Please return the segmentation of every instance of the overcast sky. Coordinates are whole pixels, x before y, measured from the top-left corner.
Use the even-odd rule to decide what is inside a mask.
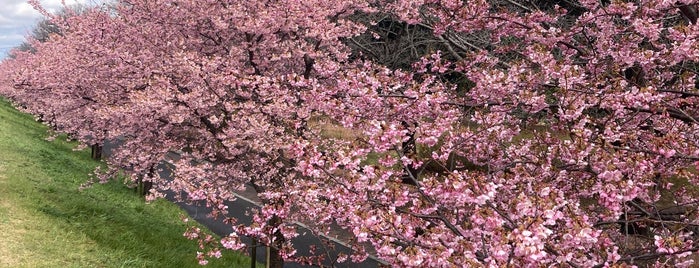
[[[17,46],[23,42],[26,35],[30,33],[33,27],[43,16],[36,11],[24,0],[0,0],[0,59],[4,58],[9,50]],[[51,12],[62,9],[61,0],[40,0],[46,9]],[[66,0],[66,5],[83,4],[93,4],[101,2],[100,0]]]

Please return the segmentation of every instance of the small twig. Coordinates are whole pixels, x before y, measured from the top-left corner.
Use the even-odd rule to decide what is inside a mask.
[[[511,0],[508,0],[506,1],[528,12],[532,12],[533,11],[529,8],[525,6],[521,5],[521,4]]]
[[[447,47],[447,49],[450,53],[453,56],[458,60],[460,61],[463,60],[463,57],[458,54],[447,40],[446,40],[440,35],[436,37]]]
[[[580,56],[586,56],[587,54],[587,52],[580,48],[565,41],[558,41],[558,43],[563,45],[567,47],[575,50],[579,52],[580,54]]]
[[[688,96],[699,97],[699,93],[688,92],[684,91],[672,90],[667,90],[659,89],[656,91],[661,92],[673,93],[680,94]]]

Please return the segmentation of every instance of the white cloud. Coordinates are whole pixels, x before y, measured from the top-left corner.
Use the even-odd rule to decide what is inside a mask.
[[[0,9],[0,59],[4,58],[7,51],[11,48],[19,45],[24,41],[24,36],[31,32],[33,27],[43,16],[24,0],[0,0],[0,5],[3,5]],[[40,0],[44,8],[50,12],[55,12],[59,10],[63,7],[61,0]],[[78,4],[94,4],[104,2],[100,0],[65,0],[67,6]]]
[[[0,42],[21,42],[24,38],[25,36],[22,34],[7,34],[5,35],[0,35]]]

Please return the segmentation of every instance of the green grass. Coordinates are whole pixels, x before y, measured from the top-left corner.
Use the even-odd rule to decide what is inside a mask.
[[[5,99],[0,99],[0,267],[200,267],[196,261],[197,243],[182,236],[186,228],[179,218],[184,213],[175,205],[162,200],[149,204],[118,181],[78,191],[79,185],[87,181],[89,175],[99,163],[90,159],[89,150],[77,151],[71,150],[77,145],[62,138],[51,141],[45,140],[48,129],[33,120],[32,116],[16,111]],[[224,258],[210,261],[208,267],[249,267],[249,258],[235,252],[225,251]]]

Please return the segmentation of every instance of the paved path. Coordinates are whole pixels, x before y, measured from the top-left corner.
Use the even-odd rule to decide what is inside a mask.
[[[326,236],[324,240],[330,240],[333,245],[334,249],[327,248],[318,236],[312,235],[310,231],[304,228],[302,224],[298,224],[300,235],[292,239],[292,242],[296,248],[298,256],[309,256],[311,246],[315,245],[317,249],[327,249],[328,259],[321,267],[364,268],[372,268],[380,266],[380,262],[374,257],[367,258],[364,262],[360,263],[347,262],[338,264],[334,264],[329,260],[334,260],[339,253],[351,254],[351,250],[340,241]],[[220,236],[228,236],[232,231],[232,227],[224,222],[220,219],[214,219],[207,216],[212,210],[201,203],[195,203],[191,204],[180,202],[175,202],[171,194],[166,198],[174,202],[187,212],[191,218],[197,221],[208,228],[213,232]],[[236,201],[227,203],[229,210],[229,216],[237,219],[238,223],[243,224],[250,224],[252,221],[252,217],[244,213],[257,206],[256,201],[256,195],[252,189],[245,191],[237,194],[238,197]],[[161,177],[166,179],[171,178],[171,172],[172,166],[168,163],[163,162],[158,167]],[[265,263],[265,249],[261,246],[257,251],[256,260],[261,263]],[[105,143],[103,150],[103,156],[108,157],[116,144],[112,143]],[[318,267],[318,266],[305,265],[288,262],[284,264],[284,268],[295,268]],[[245,243],[250,244],[250,239],[244,238]]]

